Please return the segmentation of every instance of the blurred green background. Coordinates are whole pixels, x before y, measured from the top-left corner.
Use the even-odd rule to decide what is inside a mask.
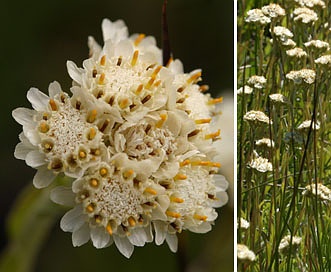
[[[102,44],[101,27],[101,20],[106,17],[112,20],[122,19],[126,22],[130,33],[142,33],[155,36],[160,48],[161,44],[161,14],[162,0],[89,1],[85,0],[29,1],[15,1],[1,0],[0,29],[1,97],[0,101],[1,149],[2,170],[0,174],[1,195],[0,200],[0,215],[1,250],[6,246],[5,220],[10,209],[21,189],[31,182],[35,171],[13,157],[14,148],[18,141],[18,135],[22,128],[11,118],[11,111],[18,106],[31,107],[26,98],[26,92],[32,86],[46,92],[49,83],[55,80],[60,82],[64,90],[68,91],[71,81],[66,71],[66,60],[73,60],[79,67],[88,54],[87,41],[88,34],[93,36]],[[233,93],[233,1],[205,0],[168,0],[168,20],[172,52],[174,57],[182,60],[186,73],[200,67],[203,72],[203,84],[208,84],[214,95],[226,92]],[[132,258],[128,260],[122,256],[114,246],[103,250],[96,250],[89,244],[76,249],[72,247],[70,234],[61,232],[58,221],[51,231],[37,259],[34,271],[96,271],[100,269],[108,269],[114,271],[179,271],[177,264],[178,255],[171,253],[166,245],[158,247],[150,244],[142,248],[136,248]],[[233,209],[228,206],[219,210],[219,217],[212,231],[203,235],[186,233],[184,238],[189,266],[188,271],[233,271]]]

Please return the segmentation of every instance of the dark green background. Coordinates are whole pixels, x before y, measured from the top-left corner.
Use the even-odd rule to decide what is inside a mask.
[[[26,92],[32,86],[46,92],[49,83],[55,80],[60,82],[64,90],[68,91],[71,81],[66,71],[66,60],[73,60],[79,67],[88,54],[87,36],[92,34],[101,44],[101,20],[106,17],[112,20],[122,19],[126,22],[130,33],[143,33],[155,36],[160,47],[161,27],[161,0],[88,1],[84,0],[30,1],[1,1],[0,12],[0,71],[1,85],[0,94],[1,156],[0,187],[1,191],[0,204],[1,248],[5,245],[4,220],[20,189],[30,183],[35,171],[27,166],[24,162],[14,159],[13,154],[21,128],[11,117],[11,111],[19,106],[31,107],[26,98]],[[168,16],[171,46],[175,58],[182,59],[186,73],[200,67],[203,71],[203,84],[208,84],[215,95],[226,90],[232,92],[233,78],[233,2],[229,0],[169,0]],[[114,246],[104,250],[95,250],[90,244],[77,249],[72,247],[70,234],[62,232],[57,224],[53,229],[37,261],[35,271],[97,271],[104,269],[111,271],[178,271],[176,264],[176,254],[171,253],[166,245],[159,247],[151,244],[141,248],[136,248],[132,258],[127,261]],[[202,235],[188,233],[185,238],[191,271],[233,271],[233,217],[231,208],[227,207],[219,210],[219,217],[212,232]]]

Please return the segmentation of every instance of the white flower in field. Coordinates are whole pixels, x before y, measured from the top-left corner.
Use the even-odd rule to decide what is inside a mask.
[[[293,37],[293,33],[287,28],[282,26],[275,26],[272,30],[272,31],[274,34],[280,41],[284,42],[288,39]]]
[[[272,171],[273,169],[272,164],[267,160],[269,159],[261,157],[257,157],[253,159],[252,159],[249,164],[250,167],[257,170],[259,172],[266,173],[264,172]]]
[[[274,146],[274,141],[268,138],[264,138],[257,140],[255,144],[258,146],[265,146],[269,148],[273,148]]]
[[[286,73],[286,78],[293,81],[296,84],[301,84],[302,82],[302,81],[308,84],[311,84],[315,82],[315,78],[316,74],[314,70],[308,69],[300,69],[302,70],[294,71],[290,71],[287,75]]]
[[[294,254],[296,253],[300,246],[302,239],[301,237],[288,235],[284,237],[283,237],[279,245],[278,249],[279,253],[283,255]],[[291,248],[291,253],[290,251]]]
[[[310,9],[305,7],[299,7],[301,8],[296,8],[293,12],[294,16],[295,14],[294,21],[298,21],[304,24],[307,24],[312,23],[318,20],[318,18],[317,13]]]
[[[156,46],[154,38],[141,35],[130,36],[123,21],[110,22],[106,18],[102,24],[104,43],[103,48],[89,36],[90,58],[83,62],[83,68],[78,68],[72,61],[67,63],[68,72],[73,80],[72,97],[62,91],[58,83],[52,83],[49,88],[49,97],[32,87],[27,96],[35,110],[20,108],[13,111],[13,116],[23,127],[23,132],[20,136],[21,142],[16,146],[15,157],[26,160],[28,165],[38,169],[33,184],[38,188],[48,186],[57,174],[62,173],[76,180],[68,187],[57,187],[52,191],[51,198],[55,203],[73,207],[62,218],[61,227],[64,231],[71,232],[73,245],[79,246],[91,240],[95,248],[103,248],[114,243],[124,256],[130,257],[135,246],[141,246],[154,240],[158,246],[166,241],[173,252],[177,250],[177,233],[186,230],[199,233],[209,232],[217,216],[216,208],[225,205],[228,199],[226,192],[227,180],[217,173],[221,163],[212,161],[218,153],[214,143],[219,140],[220,130],[215,124],[216,104],[222,103],[222,98],[212,99],[209,94],[203,94],[209,87],[196,85],[201,78],[201,70],[196,70],[188,74],[184,73],[180,60],[172,60],[164,67],[161,62],[161,50]]]
[[[271,19],[264,14],[261,9],[252,9],[247,12],[247,15],[245,19],[245,22],[250,23],[254,23],[263,25],[267,24],[271,22]]]
[[[314,61],[316,64],[325,65],[330,65],[331,63],[331,55],[324,55],[318,58]]]
[[[291,57],[299,58],[303,58],[307,57],[307,53],[302,49],[297,47],[286,51],[286,54]]]
[[[251,262],[255,261],[256,257],[255,253],[249,249],[246,245],[241,244],[237,244],[237,258],[239,262]]]
[[[239,223],[237,228],[240,227],[242,229],[247,230],[249,228],[250,224],[246,219],[242,218],[240,218]]]
[[[271,102],[275,103],[279,103],[284,104],[288,103],[288,100],[284,95],[277,93],[273,94],[270,94],[269,97],[271,101]]]
[[[254,124],[262,123],[267,124],[272,124],[272,120],[268,119],[270,118],[262,112],[260,111],[256,111],[252,110],[248,112],[244,115],[243,119]]]
[[[308,197],[312,197],[312,198],[316,197],[323,201],[331,201],[331,190],[327,187],[321,183],[317,183],[317,187],[315,183],[313,183],[306,186],[304,192],[303,190],[303,195]]]
[[[246,94],[251,94],[253,92],[253,88],[249,87],[251,86],[246,85],[242,87],[241,87],[237,90],[237,94],[239,95]]]
[[[330,49],[330,47],[329,43],[321,40],[312,40],[310,41],[309,41],[303,44],[307,47],[307,48],[324,50],[326,51]]]
[[[297,129],[302,130],[306,130],[310,128],[311,124],[311,120],[306,120],[302,122],[297,128]],[[320,128],[320,124],[318,120],[316,123],[316,125],[313,121],[312,128],[314,130],[319,130]]]
[[[264,88],[264,87],[266,83],[267,82],[265,77],[264,76],[260,76],[255,75],[251,76],[248,80],[247,83],[257,89],[260,89]]]
[[[291,39],[287,39],[283,41],[282,40],[281,45],[282,45],[287,48],[292,48],[296,46],[296,43]]]
[[[322,8],[326,8],[324,7],[326,6],[324,1],[320,0],[293,0],[301,6],[304,7],[312,8],[316,6],[318,6]]]
[[[272,3],[268,5],[262,7],[262,12],[267,16],[271,18],[276,18],[285,16],[285,11],[282,7],[277,4]]]

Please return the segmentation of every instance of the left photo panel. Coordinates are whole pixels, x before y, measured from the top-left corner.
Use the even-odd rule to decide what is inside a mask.
[[[27,3],[22,2],[18,17],[17,2],[3,4],[4,15],[0,19],[3,36],[7,38],[0,46],[2,52],[3,98],[0,102],[2,139],[1,155],[4,166],[1,172],[0,233],[0,271],[26,272],[33,271],[91,271],[111,268],[115,271],[179,271],[228,272],[236,270],[234,262],[234,129],[234,7],[232,1],[147,1],[95,1],[92,6],[91,1],[48,2],[38,0]]]

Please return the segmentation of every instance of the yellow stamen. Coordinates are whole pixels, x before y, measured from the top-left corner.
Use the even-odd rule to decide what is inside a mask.
[[[101,58],[100,63],[101,66],[104,66],[106,62],[106,57],[104,54]]]
[[[102,222],[102,217],[100,215],[96,215],[98,216],[95,216],[95,221],[98,225],[99,224]]]
[[[183,180],[187,179],[187,176],[183,174],[178,173],[174,178],[174,180]]]
[[[86,158],[86,152],[82,151],[79,152],[79,157],[82,159]]]
[[[191,75],[189,79],[187,79],[187,84],[190,84],[197,81],[201,76],[202,75],[201,71],[200,71],[196,73],[192,75]]]
[[[180,213],[178,213],[170,211],[167,210],[166,213],[166,215],[171,216],[169,217],[180,218],[181,217]]]
[[[166,67],[170,67],[169,66],[173,60],[173,59],[174,58],[170,57],[166,65]]]
[[[223,101],[223,97],[219,97],[219,98],[212,99],[208,101],[208,104],[210,105],[219,104],[217,103],[222,103]]]
[[[106,230],[109,234],[110,235],[114,234],[113,233],[110,223],[108,223],[106,227]]]
[[[123,98],[125,99],[122,99],[119,105],[121,109],[122,109],[126,108],[129,104],[129,100],[127,98]]]
[[[94,128],[90,128],[90,130],[88,136],[88,140],[93,140],[95,138],[96,134],[96,130]]]
[[[220,135],[220,128],[217,132],[205,135],[205,139],[214,139]]]
[[[88,116],[87,121],[87,122],[92,123],[95,121],[97,114],[97,109],[96,111],[95,109],[91,111]]]
[[[151,77],[151,78],[145,86],[146,89],[150,89],[153,84],[155,80],[155,77]]]
[[[136,50],[133,55],[131,63],[132,66],[135,66],[137,62],[138,58],[139,52],[140,51]]]
[[[180,167],[186,166],[186,165],[190,164],[190,160],[185,160],[180,163]]]
[[[154,85],[156,87],[158,87],[161,83],[163,81],[159,80],[155,82]]]
[[[90,213],[92,213],[94,210],[94,205],[90,204],[86,207],[86,211]]]
[[[48,132],[49,128],[48,124],[46,122],[42,122],[42,124],[41,122],[39,128],[40,132],[44,133]]]
[[[136,222],[134,218],[133,217],[129,217],[128,220],[129,225],[132,227],[134,227],[136,224]]]
[[[102,73],[99,78],[98,83],[99,84],[101,85],[104,84],[105,76],[105,75],[106,74]]]
[[[194,218],[198,220],[205,221],[206,221],[208,217],[207,216],[197,215],[199,214],[194,214]]]
[[[181,198],[177,197],[172,197],[169,199],[173,202],[178,203],[182,203],[185,201]]]
[[[108,169],[104,167],[103,167],[99,169],[99,174],[103,177],[105,177],[108,173]]]
[[[136,46],[138,46],[145,37],[145,34],[139,34],[139,36],[135,39],[134,44]]]
[[[134,173],[135,172],[131,169],[128,170],[123,173],[123,177],[126,178],[126,179],[131,177]]]
[[[157,195],[157,192],[153,189],[149,187],[148,186],[145,190],[145,192],[153,195]]]
[[[135,94],[139,95],[143,89],[143,84],[140,84],[137,88],[135,92]]]
[[[98,187],[99,183],[99,181],[97,179],[93,178],[91,179],[90,179],[89,183],[91,187],[95,187],[94,188]]]
[[[220,168],[221,166],[222,165],[218,162],[213,162],[212,165],[214,167]]]
[[[209,90],[209,86],[207,85],[202,85],[199,87],[199,91],[201,92],[205,92]]]
[[[195,120],[196,125],[197,124],[201,124],[210,123],[212,119],[213,118],[205,118],[203,119],[199,119]]]
[[[50,99],[49,104],[51,108],[53,111],[57,111],[57,109],[58,109],[56,104],[54,100],[52,99]]]
[[[160,120],[156,123],[156,127],[159,128],[161,128],[166,120],[167,118],[167,114],[160,114],[160,116],[161,120]]]
[[[163,66],[158,66],[153,72],[151,76],[151,77],[155,78],[160,71],[162,67]]]

